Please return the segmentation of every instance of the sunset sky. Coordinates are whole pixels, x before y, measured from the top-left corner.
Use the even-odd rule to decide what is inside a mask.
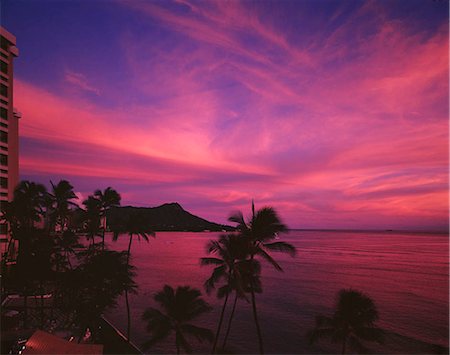
[[[236,208],[249,214],[252,197],[257,207],[273,205],[290,228],[448,229],[448,94],[448,40],[449,10],[447,1],[329,1],[325,0],[265,1],[37,1],[1,0],[1,24],[16,36],[20,55],[15,62],[14,104],[23,115],[20,124],[20,177],[47,184],[67,178],[83,200],[96,189],[111,186],[121,193],[124,205],[153,206],[176,201],[192,213],[223,224]]]

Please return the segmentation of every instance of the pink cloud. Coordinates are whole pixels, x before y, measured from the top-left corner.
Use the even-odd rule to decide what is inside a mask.
[[[88,83],[88,80],[84,74],[71,71],[67,70],[69,71],[66,71],[64,77],[65,81],[85,91],[95,93],[93,94],[100,95],[100,91],[99,90]]]
[[[364,5],[325,38],[323,33],[311,35],[309,48],[293,44],[274,23],[265,24],[258,13],[244,3],[212,2],[205,4],[177,1],[189,11],[180,14],[159,3],[125,2],[126,8],[165,25],[165,29],[186,37],[169,48],[165,42],[154,43],[152,38],[126,32],[120,40],[131,83],[127,93],[108,93],[119,103],[116,108],[105,108],[93,100],[74,98],[67,94],[45,91],[20,79],[15,87],[17,104],[23,113],[21,132],[24,138],[42,142],[55,142],[63,151],[78,150],[77,145],[88,145],[98,156],[69,157],[55,154],[52,158],[27,153],[22,159],[23,170],[30,175],[49,175],[63,171],[75,177],[120,179],[126,176],[129,190],[122,192],[130,202],[141,202],[153,194],[153,203],[180,199],[196,213],[224,222],[229,212],[237,208],[249,209],[249,201],[254,197],[259,205],[274,204],[289,225],[313,227],[400,225],[446,225],[448,218],[448,39],[448,27],[441,28],[432,35],[412,29],[408,22],[390,21],[381,4],[374,2]],[[84,90],[96,92],[81,74],[67,73],[66,80]],[[253,46],[242,40],[242,33],[247,33],[264,46]],[[109,152],[118,158],[98,159]],[[278,53],[283,60],[278,62],[270,52]],[[125,95],[134,95],[140,99],[132,100]]]

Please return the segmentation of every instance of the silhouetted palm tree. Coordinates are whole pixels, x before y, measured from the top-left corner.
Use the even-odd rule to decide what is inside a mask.
[[[19,265],[24,259],[29,258],[31,241],[30,236],[35,229],[35,223],[40,221],[43,211],[43,206],[46,193],[46,189],[43,185],[28,181],[21,181],[15,189],[13,201],[7,203],[1,217],[4,221],[8,222],[12,238],[19,241],[19,248],[17,262]]]
[[[151,339],[144,344],[144,349],[147,349],[156,343],[167,338],[173,332],[175,332],[175,343],[178,355],[180,352],[181,348],[187,353],[191,353],[192,349],[185,336],[195,337],[199,341],[207,340],[211,342],[214,337],[212,332],[208,329],[196,326],[190,323],[194,319],[203,314],[210,311],[211,307],[201,298],[201,292],[188,286],[179,287],[175,290],[166,284],[163,289],[154,296],[154,300],[161,306],[162,311],[152,307],[148,308],[143,314],[143,318],[147,323],[147,329],[152,335]]]
[[[9,259],[13,257],[14,251],[15,240],[18,240],[19,238],[21,223],[21,214],[20,207],[14,200],[10,202],[1,202],[4,203],[0,212],[0,223],[6,223],[11,237],[9,238],[8,243],[4,257],[2,259],[2,268]]]
[[[65,230],[60,236],[55,239],[57,248],[59,252],[63,255],[71,270],[72,269],[72,265],[70,261],[70,255],[75,255],[75,249],[83,247],[79,242],[79,237],[73,232],[69,230]]]
[[[141,238],[148,242],[149,240],[149,236],[155,237],[155,233],[154,233],[148,223],[145,219],[145,217],[137,213],[131,213],[126,219],[125,221],[118,221],[111,227],[113,232],[113,241],[117,241],[119,235],[124,234],[129,234],[129,240],[127,252],[128,254],[128,260],[129,260],[131,248],[132,241],[134,236],[136,236],[140,242]]]
[[[241,284],[238,260],[242,260],[246,257],[243,239],[236,235],[230,234],[220,236],[218,241],[210,241],[207,245],[207,252],[216,255],[216,257],[208,257],[200,259],[202,265],[216,265],[209,279],[205,283],[205,288],[208,295],[215,287],[216,283],[222,280],[226,283],[218,289],[217,294],[218,298],[225,298],[222,308],[215,336],[212,353],[215,352],[223,320],[228,299],[231,292],[236,288],[236,298],[239,290],[243,293]]]
[[[111,207],[120,206],[121,197],[119,193],[115,190],[108,186],[103,192],[100,190],[96,190],[94,193],[94,197],[100,201],[100,214],[102,221],[102,250],[104,250],[105,236],[107,225],[107,212]]]
[[[143,239],[147,242],[149,242],[149,236],[155,237],[155,233],[151,229],[147,222],[142,215],[140,215],[137,213],[131,213],[126,220],[113,225],[112,227],[113,233],[113,241],[117,241],[120,234],[129,234],[129,240],[127,252],[127,264],[129,264],[131,250],[131,246],[132,242],[134,236],[137,236],[139,241]],[[128,294],[129,293],[125,292],[125,296],[127,311],[127,340],[130,341],[131,325],[131,321],[129,303]]]
[[[246,293],[250,293],[252,289],[254,293],[262,293],[262,287],[260,279],[261,267],[259,261],[250,259],[237,261],[236,269],[239,270],[239,278],[232,278],[231,288],[235,290],[235,296],[231,313],[229,317],[227,328],[219,353],[227,353],[226,344],[231,328],[232,321],[234,316],[238,300],[239,299],[245,299],[248,303],[249,301],[246,296]]]
[[[66,230],[69,216],[71,212],[71,206],[78,206],[71,200],[78,199],[73,190],[73,186],[66,180],[61,180],[55,185],[51,180],[50,182],[52,186],[52,192],[47,194],[50,198],[50,218],[54,227],[59,226],[59,230],[62,232]]]
[[[252,201],[252,217],[247,223],[244,218],[242,212],[238,212],[229,217],[229,221],[236,223],[240,235],[247,240],[247,253],[252,261],[257,255],[267,261],[279,271],[283,271],[281,267],[271,256],[268,251],[284,252],[294,256],[296,252],[295,247],[288,243],[284,242],[271,242],[279,233],[287,231],[287,227],[282,223],[275,210],[271,207],[265,207],[259,210],[255,213],[254,203]],[[263,341],[257,313],[254,285],[250,284],[250,289],[252,304],[253,314],[258,336],[259,350],[262,355],[264,352]]]
[[[101,236],[101,229],[100,225],[101,221],[101,205],[100,201],[92,196],[88,196],[88,199],[82,202],[85,207],[85,212],[84,216],[86,233],[87,238],[92,241],[91,248],[95,249],[95,236]]]
[[[14,206],[13,210],[15,211],[18,225],[22,229],[29,229],[33,227],[35,222],[39,222],[41,217],[43,214],[43,205],[47,192],[44,185],[28,181],[21,181],[17,186],[14,192],[13,204]]]
[[[361,342],[361,340],[382,342],[383,338],[383,331],[375,326],[375,322],[378,318],[378,312],[374,303],[371,298],[360,292],[350,289],[342,289],[339,293],[335,312],[332,317],[320,316],[316,317],[316,325],[314,329],[307,334],[311,344],[323,337],[329,337],[334,342],[342,341],[342,354],[345,354],[347,345],[358,352],[367,352],[367,350]]]

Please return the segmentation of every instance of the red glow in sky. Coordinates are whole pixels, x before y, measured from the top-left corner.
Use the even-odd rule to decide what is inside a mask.
[[[72,182],[80,196],[85,198],[96,189],[111,186],[121,192],[124,205],[151,206],[176,201],[193,213],[217,222],[225,222],[230,212],[237,209],[249,211],[252,197],[258,206],[272,205],[291,228],[321,228],[448,229],[448,3],[427,1],[281,1],[178,1],[56,2],[4,2],[5,27],[17,36],[21,56],[16,61],[15,104],[21,112],[21,178],[46,183],[64,178]]]

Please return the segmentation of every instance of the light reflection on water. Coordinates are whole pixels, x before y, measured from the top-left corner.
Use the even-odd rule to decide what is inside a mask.
[[[342,288],[354,288],[362,291],[374,299],[380,314],[380,326],[402,335],[427,342],[448,346],[448,301],[449,291],[448,236],[436,234],[421,234],[361,232],[292,231],[280,238],[295,245],[299,251],[294,259],[282,254],[274,254],[284,269],[283,273],[272,270],[270,265],[263,264],[263,294],[257,296],[257,300],[267,353],[314,353],[328,350],[319,346],[309,346],[304,335],[314,324],[314,318],[318,313],[331,314],[336,294]],[[158,232],[156,237],[149,242],[133,240],[131,261],[137,268],[138,295],[130,295],[133,322],[132,341],[139,346],[148,338],[141,316],[147,306],[155,306],[151,296],[166,284],[174,286],[189,285],[203,290],[203,282],[210,274],[212,267],[200,267],[198,258],[206,256],[205,245],[208,240],[216,238],[219,233]],[[252,322],[251,306],[242,301],[238,305],[229,342],[237,352],[253,353],[257,351],[255,328]],[[215,330],[222,302],[213,296],[204,296],[214,307],[213,311],[198,322]],[[119,306],[106,315],[120,329],[125,332],[126,317],[124,300],[119,300]],[[151,353],[174,353],[174,340],[171,339],[152,348]],[[117,243],[109,242],[110,247],[116,250],[127,250],[128,235],[122,235]],[[209,346],[198,345],[195,350],[209,352]]]

